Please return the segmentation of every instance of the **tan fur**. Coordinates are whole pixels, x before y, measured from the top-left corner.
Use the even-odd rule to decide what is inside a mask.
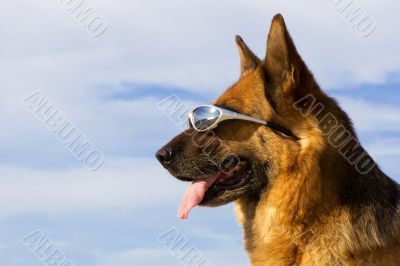
[[[262,194],[260,200],[252,202],[247,199],[240,199],[235,202],[236,213],[239,221],[244,227],[246,249],[249,254],[252,266],[279,265],[400,265],[399,223],[397,205],[385,206],[393,209],[393,221],[377,221],[381,207],[368,199],[356,203],[365,208],[357,218],[358,224],[354,223],[351,207],[358,207],[344,204],[337,191],[343,188],[343,180],[353,178],[354,173],[342,158],[333,150],[313,118],[301,119],[292,113],[280,116],[292,117],[296,120],[302,120],[301,124],[294,121],[291,127],[301,139],[296,147],[282,147],[282,142],[275,147],[280,153],[281,162],[279,172],[266,192]],[[267,120],[277,120],[284,124],[289,123],[287,119],[280,120],[264,102],[260,103],[262,97],[247,88],[257,87],[257,93],[263,83],[258,69],[253,73],[240,81],[218,99],[215,103],[234,107],[246,113],[258,115]],[[309,76],[305,83],[311,93],[334,113],[347,128],[352,128],[349,120],[345,118],[337,105],[319,89],[313,79]],[[374,185],[380,185],[384,193],[394,193],[386,190],[387,179],[376,166],[369,175],[373,182],[365,181],[365,189],[375,190]],[[278,15],[273,21],[270,36],[276,31],[274,38],[291,38],[284,35],[286,30],[282,17]],[[281,86],[287,93],[294,89],[293,73],[286,73],[290,78]],[[381,233],[383,227],[393,234],[389,238]],[[322,157],[327,155],[333,161],[321,163]],[[270,38],[268,44],[271,50],[277,41]],[[254,106],[263,107],[264,111],[256,110]],[[302,62],[294,61],[298,66],[303,67]],[[241,102],[241,106],[235,106],[235,102]],[[236,99],[234,95],[240,95],[240,100]],[[274,143],[268,143],[269,149]],[[379,197],[373,200],[380,201]]]
[[[196,132],[191,128],[177,136],[164,147],[175,157],[163,165],[180,180],[192,181],[210,169],[210,159],[199,144],[193,145],[193,136],[198,136],[210,145],[224,143],[214,150],[212,159],[221,158],[227,153],[237,154],[249,162],[255,170],[252,179],[240,188],[209,193],[202,205],[217,206],[234,201],[238,221],[244,228],[245,247],[249,255],[252,266],[276,266],[293,265],[302,266],[321,265],[390,266],[400,265],[400,226],[399,211],[400,193],[399,186],[376,166],[364,171],[360,158],[366,158],[366,162],[374,162],[357,142],[357,136],[347,115],[334,101],[321,90],[295,48],[281,15],[277,15],[273,19],[268,37],[266,57],[263,61],[257,58],[240,37],[236,38],[241,64],[241,78],[213,103],[288,128],[298,139],[294,139],[260,124],[234,120],[223,122],[210,132]],[[333,141],[340,127],[347,134],[344,142]],[[357,160],[348,155],[357,154]]]

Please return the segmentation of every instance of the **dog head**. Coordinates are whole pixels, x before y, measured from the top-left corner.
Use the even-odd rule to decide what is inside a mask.
[[[240,37],[236,37],[236,43],[240,54],[241,72],[239,80],[214,101],[214,105],[270,122],[280,127],[268,127],[264,125],[241,120],[229,120],[221,122],[215,129],[205,132],[197,132],[191,127],[174,138],[156,153],[156,157],[169,172],[180,180],[193,182],[214,177],[213,181],[207,185],[205,194],[199,205],[214,206],[219,206],[244,197],[258,196],[270,186],[278,175],[293,170],[301,151],[301,136],[300,132],[305,120],[293,106],[296,101],[312,90],[314,83],[313,77],[298,54],[281,15],[276,15],[272,22],[267,43],[267,54],[264,60],[260,60],[247,46]],[[295,135],[300,134],[298,139],[284,132],[291,132]],[[286,131],[278,130],[285,127]]]

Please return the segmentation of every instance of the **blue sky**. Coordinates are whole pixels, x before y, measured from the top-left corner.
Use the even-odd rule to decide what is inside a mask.
[[[216,209],[198,208],[193,211],[190,220],[182,222],[176,218],[176,209],[186,185],[175,180],[166,173],[153,157],[154,151],[181,130],[157,108],[157,103],[171,95],[178,95],[187,106],[210,102],[238,78],[239,62],[233,37],[239,33],[260,57],[264,56],[267,32],[273,15],[281,11],[300,52],[324,90],[335,97],[352,118],[362,142],[386,173],[400,182],[399,160],[400,156],[400,61],[398,1],[360,1],[361,8],[377,21],[376,30],[367,38],[361,37],[328,0],[316,2],[309,0],[294,3],[288,0],[276,1],[164,1],[92,0],[88,2],[107,20],[108,28],[101,36],[93,39],[58,1],[33,2],[26,0],[3,2],[0,14],[1,51],[0,56],[0,109],[2,126],[0,148],[0,264],[8,266],[44,265],[19,240],[38,228],[78,266],[180,265],[179,260],[168,252],[157,240],[157,236],[175,226],[214,265],[247,265],[247,258],[242,246],[242,232],[235,219],[231,205]],[[85,168],[20,101],[38,89],[105,154],[105,163],[94,173]]]

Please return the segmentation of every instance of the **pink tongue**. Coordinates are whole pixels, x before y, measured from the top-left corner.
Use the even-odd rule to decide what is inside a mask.
[[[217,179],[219,175],[214,175],[216,176],[209,177],[206,179],[195,181],[188,187],[181,201],[178,211],[178,217],[182,219],[187,219],[189,215],[190,210],[197,206],[202,200],[203,199],[205,194],[208,189]]]

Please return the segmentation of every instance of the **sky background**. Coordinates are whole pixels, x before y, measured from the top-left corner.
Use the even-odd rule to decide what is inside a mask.
[[[174,180],[153,158],[155,151],[181,130],[157,108],[157,103],[171,95],[177,95],[187,107],[209,103],[239,78],[239,61],[233,37],[239,33],[260,58],[265,55],[266,38],[273,14],[281,12],[300,53],[323,89],[336,98],[352,119],[363,144],[387,174],[400,182],[400,87],[400,22],[398,1],[357,1],[361,9],[376,20],[376,29],[368,38],[363,38],[334,7],[331,0],[315,1],[204,0],[200,1],[122,0],[87,0],[108,22],[108,29],[95,39],[72,16],[59,1],[0,0],[0,94],[0,266],[38,266],[44,264],[21,243],[21,238],[38,228],[77,266],[130,266],[181,265],[179,259],[170,254],[157,240],[157,236],[175,226],[214,266],[223,265],[240,266],[248,264],[242,241],[242,231],[235,221],[232,205],[216,209],[196,208],[188,221],[177,220],[176,210],[186,185]],[[65,148],[50,131],[23,106],[20,101],[39,89],[105,155],[105,163],[96,171],[90,171]]]

